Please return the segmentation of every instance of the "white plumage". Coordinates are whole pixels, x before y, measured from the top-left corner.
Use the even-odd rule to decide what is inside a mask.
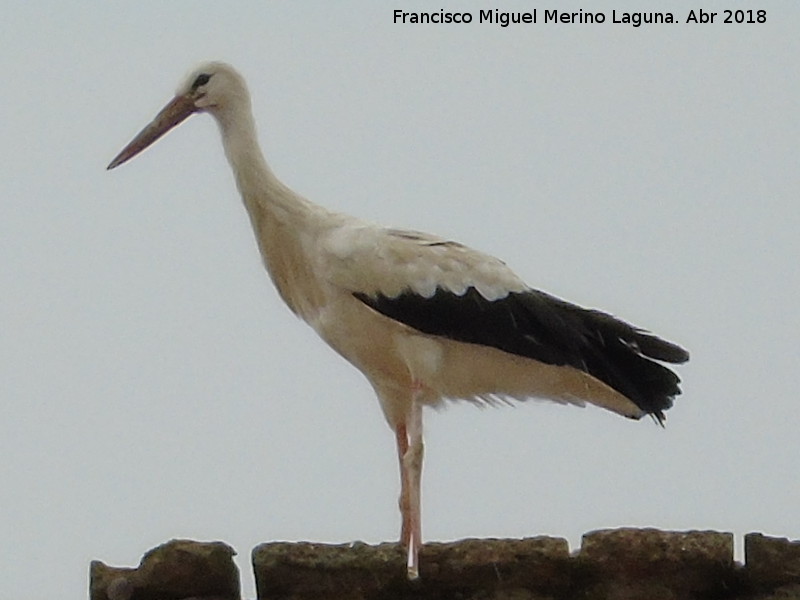
[[[580,405],[588,402],[634,419],[650,413],[660,421],[679,389],[677,376],[655,361],[682,362],[689,358],[684,350],[601,312],[586,310],[531,289],[501,261],[456,243],[422,233],[385,228],[345,215],[333,213],[298,196],[274,177],[259,149],[245,80],[230,66],[213,61],[200,66],[190,74],[173,99],[109,165],[109,170],[129,159],[195,112],[210,112],[220,127],[224,148],[249,215],[267,269],[279,293],[291,310],[311,325],[330,346],[365,374],[376,392],[387,420],[395,433],[401,472],[401,541],[408,549],[408,577],[418,576],[418,551],[421,544],[420,481],[422,462],[422,406],[453,398],[479,402],[536,397]]]

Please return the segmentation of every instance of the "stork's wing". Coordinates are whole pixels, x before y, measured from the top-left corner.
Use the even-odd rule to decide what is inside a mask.
[[[370,252],[356,246],[340,258],[350,262],[349,268],[340,271],[364,275],[360,284],[348,288],[355,297],[380,313],[424,333],[464,342],[488,346],[548,364],[570,366],[588,373],[626,396],[644,411],[661,419],[675,396],[680,393],[678,376],[656,361],[678,363],[688,361],[688,353],[680,347],[602,312],[582,308],[528,287],[502,262],[461,245],[413,232],[383,230],[381,239],[362,238]]]
[[[439,289],[461,296],[470,288],[475,288],[487,301],[505,297],[509,292],[526,290],[527,286],[502,261],[471,249],[461,244],[419,232],[383,228],[360,222],[355,222],[343,227],[338,227],[325,235],[322,242],[325,276],[335,284],[352,292],[395,298],[406,291],[427,298],[432,298]]]

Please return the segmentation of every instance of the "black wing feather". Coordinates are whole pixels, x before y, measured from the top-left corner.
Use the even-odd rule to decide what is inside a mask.
[[[485,345],[554,365],[568,365],[586,372],[623,394],[644,411],[663,421],[663,411],[671,407],[674,397],[680,394],[679,379],[675,373],[657,362],[680,363],[687,361],[690,356],[686,350],[600,311],[588,310],[536,290],[514,293],[497,300],[487,300],[474,288],[469,288],[462,296],[439,288],[431,299],[407,291],[394,298],[354,293],[355,297],[382,314],[427,334],[440,336],[463,342]]]

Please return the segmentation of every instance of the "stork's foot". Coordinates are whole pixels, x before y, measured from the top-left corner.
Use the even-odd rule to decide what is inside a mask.
[[[399,503],[402,520],[402,525],[400,539],[400,544],[407,552],[407,577],[410,582],[419,579],[419,547],[421,543],[419,528],[414,525],[415,520],[406,494],[401,494]]]
[[[412,535],[408,546],[407,563],[407,579],[410,581],[414,581],[419,579],[419,565],[418,550],[417,543]]]

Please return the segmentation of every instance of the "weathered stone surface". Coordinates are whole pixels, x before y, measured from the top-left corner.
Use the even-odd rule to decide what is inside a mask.
[[[749,598],[747,600],[796,600],[800,599],[800,584],[796,584],[794,585],[784,586],[767,593]]]
[[[367,545],[362,543],[341,545],[274,543],[260,545],[252,552],[258,598],[266,600],[299,600],[323,598],[330,600],[351,600],[395,598],[436,598],[532,600],[563,595],[572,584],[569,574],[570,559],[567,542],[562,539],[542,537],[517,540],[467,540],[451,543],[428,543],[421,549],[421,579],[410,583],[405,576],[405,552],[396,544]]]
[[[253,551],[252,556],[258,598],[347,598],[358,598],[359,593],[371,593],[376,590],[403,587],[403,556],[396,544],[382,544],[376,547],[360,543],[338,545],[276,542],[258,545]]]
[[[546,537],[508,540],[471,539],[450,543],[427,543],[421,551],[421,580],[409,583],[405,576],[405,553],[396,543],[371,546],[361,543],[334,545],[306,543],[267,543],[252,551],[259,600],[784,600],[800,600],[800,543],[751,533],[745,539],[746,567],[733,562],[732,534],[714,532],[667,532],[649,529],[619,529],[586,533],[581,550],[570,555],[566,540]],[[90,600],[240,600],[238,571],[232,561],[233,550],[226,544],[172,541],[146,553],[138,568],[113,568],[95,560],[91,565]]]
[[[180,600],[184,599],[205,600],[239,600],[241,596],[238,569],[231,558],[236,554],[231,547],[221,542],[198,542],[186,540],[173,540],[146,552],[137,569],[110,567],[99,561],[92,561],[90,569],[90,600]]]
[[[133,586],[137,576],[135,568],[122,568],[110,567],[99,561],[91,561],[90,566],[90,600],[130,600],[133,596]]]
[[[668,532],[652,529],[624,529],[595,531],[585,534],[578,559],[584,568],[584,575],[587,579],[587,598],[625,599],[638,597],[660,600],[715,596],[723,597],[734,584],[733,534],[706,531]]]
[[[800,541],[790,541],[785,538],[768,537],[760,533],[750,533],[745,536],[745,569],[749,580],[756,589],[770,589],[791,584],[800,584]]]

